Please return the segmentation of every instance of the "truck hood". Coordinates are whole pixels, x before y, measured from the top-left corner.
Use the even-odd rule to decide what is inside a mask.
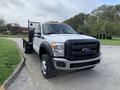
[[[96,39],[90,36],[83,35],[79,34],[52,34],[50,35],[46,35],[44,36],[47,41],[50,42],[64,42],[68,40],[79,39]]]

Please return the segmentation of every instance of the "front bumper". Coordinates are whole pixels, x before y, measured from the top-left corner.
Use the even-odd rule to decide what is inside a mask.
[[[99,57],[91,59],[84,60],[70,61],[64,58],[53,58],[53,61],[55,69],[64,70],[71,70],[82,69],[94,66],[100,62],[101,56],[99,56]]]

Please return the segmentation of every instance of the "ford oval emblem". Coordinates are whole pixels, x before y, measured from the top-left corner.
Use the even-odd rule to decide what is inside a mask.
[[[83,48],[82,51],[86,53],[88,53],[92,50],[89,48]]]

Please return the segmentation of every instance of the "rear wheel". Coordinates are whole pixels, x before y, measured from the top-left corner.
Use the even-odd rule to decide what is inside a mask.
[[[41,56],[41,70],[44,77],[47,78],[47,79],[52,77],[53,76],[53,72],[54,68],[53,69],[53,64],[49,55],[47,54],[45,54]]]
[[[25,54],[31,54],[33,52],[33,48],[32,47],[29,43],[25,43],[25,47],[24,45],[25,50]]]
[[[29,50],[26,46],[25,49],[25,54],[29,54]]]

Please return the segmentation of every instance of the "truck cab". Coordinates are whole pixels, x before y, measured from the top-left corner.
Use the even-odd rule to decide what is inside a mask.
[[[64,23],[54,22],[49,22],[38,25],[36,28],[35,27],[33,38],[31,44],[33,50],[39,55],[41,63],[41,70],[45,78],[51,78],[55,69],[62,70],[75,70],[80,69],[91,68],[95,67],[98,63],[100,63],[101,56],[100,51],[100,41],[95,38],[90,36],[78,34],[77,33],[70,25]],[[27,52],[29,52],[28,50]]]

